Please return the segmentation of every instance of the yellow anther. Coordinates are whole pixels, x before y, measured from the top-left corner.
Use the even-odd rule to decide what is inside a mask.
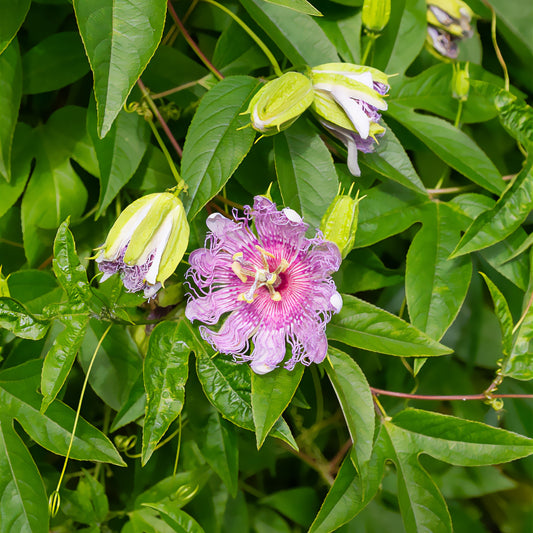
[[[242,268],[241,264],[236,261],[234,261],[231,266],[231,269],[242,282],[246,282],[247,280],[247,276],[242,272]]]
[[[281,301],[282,298],[280,293],[276,291],[274,291],[271,295],[271,299],[274,301]]]
[[[277,274],[274,272],[273,274],[272,272],[270,279],[269,278],[266,282],[267,285],[272,285],[276,282],[277,278]]]
[[[253,295],[252,295],[251,299],[247,297],[246,293],[242,293],[237,297],[238,301],[244,301],[248,303],[253,303],[253,302],[255,298],[255,294]]]
[[[243,253],[242,252],[239,252],[235,253],[232,257],[233,260],[236,260],[243,257]]]
[[[265,250],[260,246],[259,245],[255,245],[255,248],[263,255],[273,258],[275,258],[275,255]]]

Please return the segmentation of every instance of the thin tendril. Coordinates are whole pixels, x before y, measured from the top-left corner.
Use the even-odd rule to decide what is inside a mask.
[[[59,491],[63,480],[70,455],[80,415],[82,404],[92,367],[94,363],[97,354],[104,340],[111,328],[113,324],[110,324],[103,333],[96,347],[88,366],[81,391],[72,431],[70,440],[65,459],[58,483],[55,490],[51,495],[49,501],[49,512],[52,517],[56,515],[59,509],[60,503]]]
[[[181,445],[182,427],[182,419],[181,412],[178,418],[179,427],[178,430],[178,441],[175,460],[173,472],[173,475],[176,475],[179,458]]]

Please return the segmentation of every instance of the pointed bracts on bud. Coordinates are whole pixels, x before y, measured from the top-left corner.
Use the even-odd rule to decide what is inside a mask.
[[[359,203],[362,199],[357,192],[355,199],[350,196],[351,189],[348,194],[338,194],[328,208],[321,221],[320,228],[323,234],[324,239],[335,243],[340,250],[343,260],[352,249],[354,245],[358,221],[359,207]]]
[[[466,62],[463,68],[459,63],[454,63],[453,67],[452,88],[452,96],[456,99],[463,101],[467,101],[470,86],[469,73],[469,62]]]
[[[389,22],[391,10],[391,0],[364,0],[362,11],[362,23],[369,32],[380,33]]]
[[[289,72],[269,82],[258,91],[251,100],[247,111],[250,115],[252,127],[264,135],[273,135],[289,127],[311,104],[313,100],[312,82],[304,75],[296,72]]]
[[[120,215],[111,229],[105,242],[96,258],[100,271],[104,273],[102,282],[116,272],[120,273],[125,287],[131,292],[144,291],[145,297],[152,298],[166,280],[174,271],[186,250],[189,237],[189,227],[182,202],[173,194],[165,192],[147,195],[130,204]]]

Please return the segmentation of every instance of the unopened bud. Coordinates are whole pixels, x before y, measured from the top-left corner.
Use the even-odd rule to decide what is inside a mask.
[[[311,80],[301,73],[289,72],[269,82],[256,93],[249,105],[247,112],[251,114],[251,123],[253,128],[265,135],[273,135],[289,127],[313,102],[313,89]]]
[[[461,68],[458,63],[454,63],[453,67],[452,90],[452,94],[454,98],[463,101],[467,101],[470,86],[469,75],[469,62],[466,62],[464,68]]]
[[[390,19],[391,7],[391,0],[364,0],[362,11],[362,23],[369,32],[380,33],[385,27]]]
[[[325,239],[335,243],[338,247],[344,259],[352,249],[354,245],[356,232],[358,223],[359,203],[362,198],[359,198],[359,192],[354,199],[349,195],[337,195],[328,208],[321,221],[320,228]]]

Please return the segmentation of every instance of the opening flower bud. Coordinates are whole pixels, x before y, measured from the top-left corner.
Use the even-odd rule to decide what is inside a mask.
[[[251,123],[253,128],[265,135],[273,135],[289,127],[311,104],[313,100],[313,90],[311,81],[305,75],[294,72],[289,72],[269,82],[256,93],[250,102],[247,112],[251,114]]]
[[[457,99],[462,101],[466,101],[468,97],[469,89],[470,85],[469,76],[469,62],[466,62],[464,67],[462,69],[458,63],[453,64],[452,93],[453,97]]]
[[[343,260],[353,248],[354,244],[358,221],[359,203],[361,199],[358,192],[355,199],[350,196],[351,188],[348,195],[341,194],[337,195],[322,218],[320,228],[325,239],[336,244],[340,250]]]
[[[469,38],[474,34],[470,24],[474,14],[470,7],[464,2],[460,0],[427,0],[427,8],[428,34],[427,41],[430,46],[430,50],[436,51],[438,55],[453,59],[457,58],[459,52],[458,43],[465,38]]]
[[[165,192],[147,195],[130,204],[120,215],[110,231],[107,238],[96,259],[100,271],[104,273],[101,282],[105,280],[115,273],[120,273],[124,285],[129,292],[144,290],[145,298],[153,298],[157,292],[176,268],[187,248],[189,237],[189,227],[182,202],[173,194]]]
[[[335,136],[341,140],[348,148],[348,166],[353,175],[360,175],[357,159],[357,150],[370,153],[373,149],[373,142],[386,131],[379,124],[381,117],[380,111],[388,109],[384,97],[389,90],[388,76],[377,69],[352,64],[340,63],[331,63],[314,67],[311,71],[311,76],[315,97],[313,102],[312,109],[319,117],[320,122]]]
[[[362,23],[369,32],[380,33],[385,27],[390,19],[391,7],[391,0],[364,0],[362,11]]]

